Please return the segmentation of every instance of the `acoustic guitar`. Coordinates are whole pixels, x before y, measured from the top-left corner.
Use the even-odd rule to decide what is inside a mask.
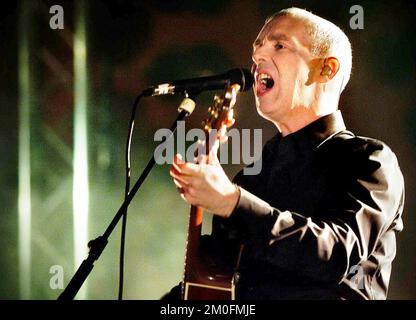
[[[203,208],[196,206],[191,206],[190,210],[187,241],[184,268],[184,275],[182,283],[182,298],[185,300],[234,300],[235,294],[233,279],[234,271],[237,261],[231,265],[226,265],[213,259],[201,250],[202,239],[201,234],[203,219]],[[201,159],[200,154],[208,155],[217,140],[220,142],[225,135],[228,128],[234,124],[233,109],[240,87],[237,83],[226,87],[225,92],[222,96],[215,96],[214,101],[214,105],[208,109],[208,118],[202,123],[205,136],[205,140],[198,142],[195,154],[197,159]]]

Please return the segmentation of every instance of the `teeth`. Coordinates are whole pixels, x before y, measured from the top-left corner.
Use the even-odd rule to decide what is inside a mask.
[[[264,73],[260,73],[258,77],[260,83],[269,88],[273,87],[274,83],[274,80],[269,75]]]
[[[267,74],[263,73],[262,73],[260,74],[259,75],[259,80],[270,79],[272,78]]]

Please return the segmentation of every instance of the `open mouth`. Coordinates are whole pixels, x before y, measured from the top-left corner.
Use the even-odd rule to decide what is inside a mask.
[[[274,85],[274,81],[272,77],[268,74],[263,72],[259,72],[261,73],[258,73],[256,81],[256,91],[258,96],[262,96],[266,94],[267,92],[271,90],[271,89]]]

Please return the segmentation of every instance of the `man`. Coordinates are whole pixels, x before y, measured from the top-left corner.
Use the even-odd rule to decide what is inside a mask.
[[[339,97],[349,80],[351,69],[351,48],[347,36],[335,25],[304,10],[291,8],[279,12],[267,20],[254,43],[253,59],[254,89],[258,113],[276,125],[279,133],[265,144],[262,155],[262,172],[255,176],[245,176],[241,171],[232,183],[225,174],[214,153],[209,156],[208,164],[185,163],[180,156],[176,156],[170,173],[183,199],[193,205],[200,206],[214,213],[212,240],[222,243],[223,248],[231,249],[235,245],[244,244],[236,278],[236,299],[386,299],[392,263],[396,253],[395,233],[402,230],[402,214],[404,198],[404,182],[396,157],[387,145],[377,140],[356,136],[345,128],[338,106]]]

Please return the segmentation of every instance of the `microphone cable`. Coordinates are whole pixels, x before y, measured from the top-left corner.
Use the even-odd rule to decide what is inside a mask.
[[[131,165],[131,146],[134,127],[136,113],[139,102],[142,97],[147,95],[145,90],[139,95],[137,96],[135,100],[133,105],[131,117],[129,123],[128,131],[128,135],[126,143],[125,156],[125,191],[124,200],[126,201],[130,191]],[[128,206],[127,205],[123,215],[121,233],[119,265],[119,283],[118,300],[123,300],[124,275],[124,268],[125,246],[126,231],[127,217]]]

